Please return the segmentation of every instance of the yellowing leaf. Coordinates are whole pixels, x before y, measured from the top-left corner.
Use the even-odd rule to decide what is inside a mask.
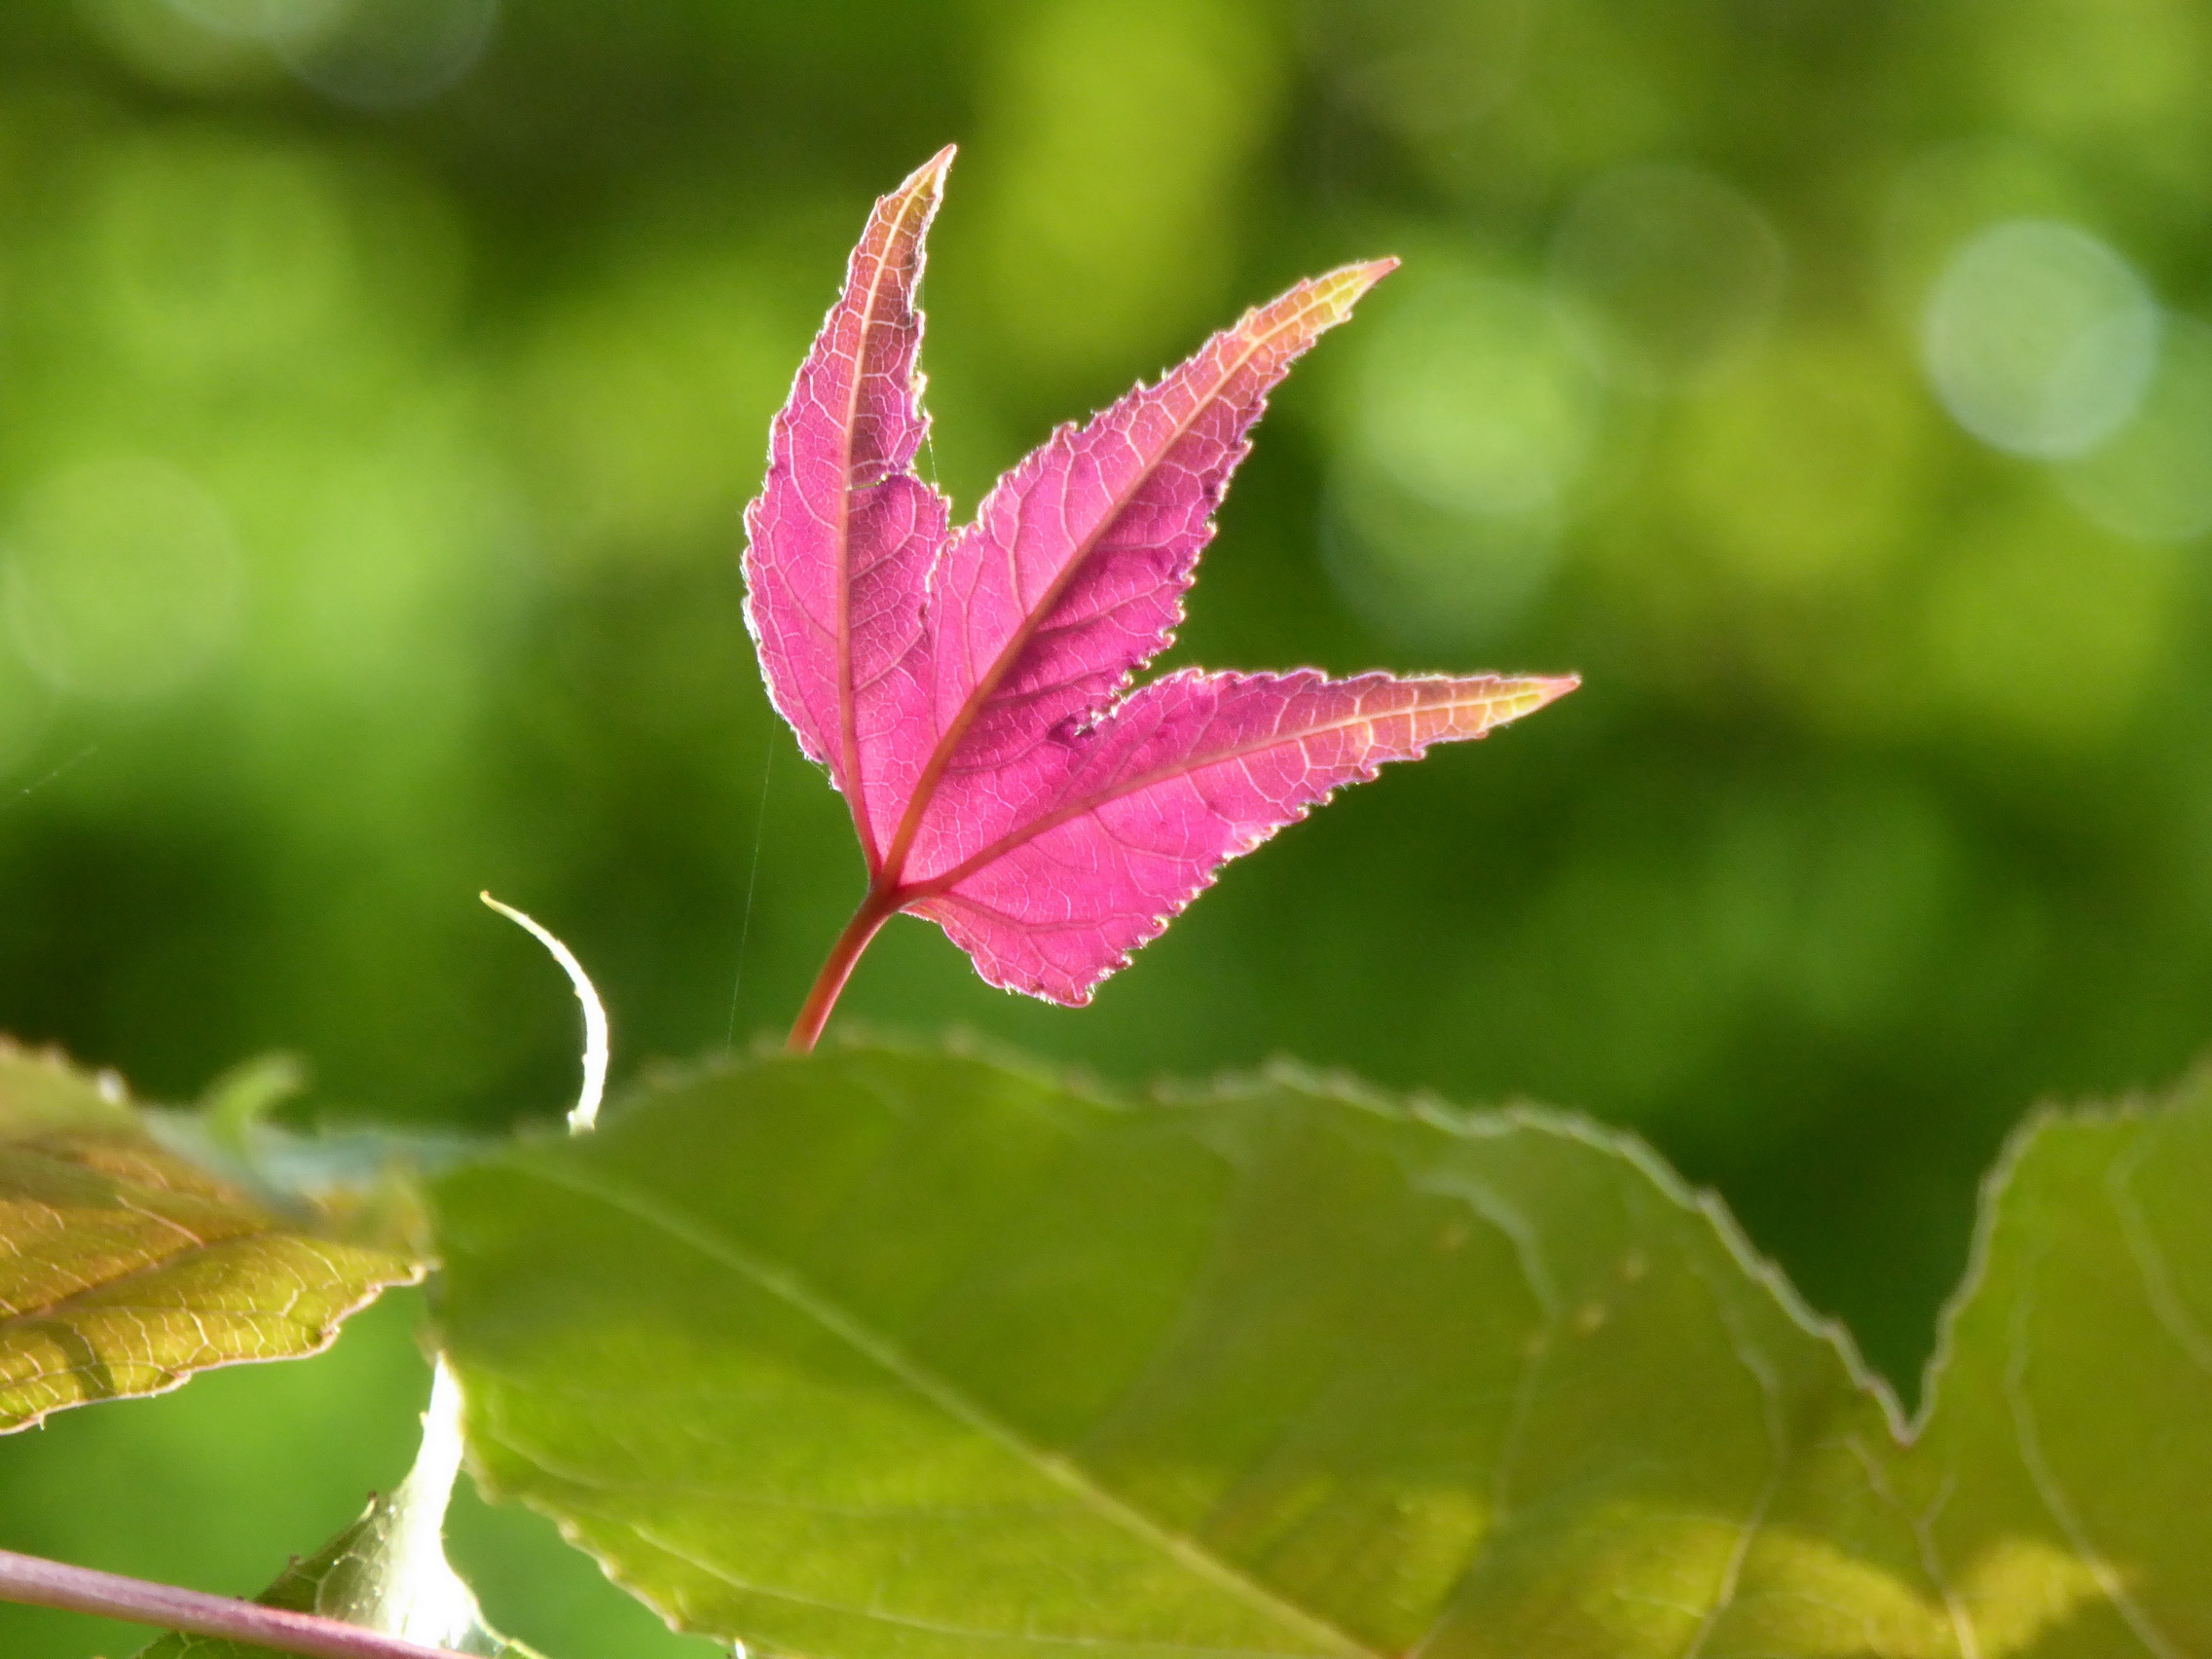
[[[419,1278],[421,1264],[389,1251],[317,1236],[305,1220],[280,1215],[158,1140],[112,1078],[87,1076],[51,1054],[28,1053],[0,1039],[0,1432],[29,1426],[55,1410],[95,1400],[160,1392],[213,1365],[305,1356],[327,1346],[342,1320],[387,1286]]]

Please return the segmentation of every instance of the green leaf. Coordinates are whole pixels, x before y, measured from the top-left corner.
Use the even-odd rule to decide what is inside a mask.
[[[472,1593],[454,1571],[444,1553],[442,1530],[459,1465],[460,1442],[451,1413],[434,1395],[421,1456],[408,1476],[389,1496],[374,1496],[361,1518],[311,1558],[296,1560],[256,1602],[269,1607],[314,1614],[461,1654],[499,1659],[537,1659],[533,1650],[498,1634],[485,1622]],[[142,1649],[136,1659],[284,1659],[277,1651],[250,1643],[173,1632]]]
[[[95,1400],[160,1392],[213,1365],[307,1356],[328,1346],[343,1319],[387,1286],[420,1278],[421,1265],[404,1252],[322,1236],[311,1216],[282,1213],[175,1150],[157,1132],[157,1120],[132,1108],[113,1077],[88,1077],[54,1055],[26,1052],[0,1039],[0,1432],[28,1426],[55,1410]]]
[[[1813,1318],[1712,1201],[1692,1195],[1639,1144],[1568,1117],[1398,1104],[1287,1074],[1198,1100],[1116,1105],[1045,1076],[960,1056],[857,1051],[769,1061],[659,1088],[586,1140],[528,1145],[444,1180],[434,1198],[448,1275],[440,1320],[467,1400],[471,1458],[494,1492],[545,1510],[623,1582],[683,1627],[821,1659],[1189,1655],[1682,1656],[2189,1654],[2212,1641],[2212,1231],[2199,1197],[2212,1177],[2212,1092],[2155,1113],[2044,1120],[2019,1141],[1991,1190],[1974,1278],[1952,1317],[1932,1419],[1915,1442],[1838,1331]]]

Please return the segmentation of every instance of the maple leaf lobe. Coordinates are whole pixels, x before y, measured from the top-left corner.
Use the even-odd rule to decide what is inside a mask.
[[[1077,1007],[1210,885],[1225,863],[1247,853],[1346,786],[1374,778],[1382,763],[1418,758],[1434,743],[1476,739],[1574,690],[1577,677],[1401,678],[1376,673],[1337,681],[1306,668],[1285,674],[1176,672],[1128,695],[1099,727],[1069,741],[1068,770],[1053,800],[1032,803],[1025,828],[940,877],[916,910],[940,922],[992,984]]]
[[[797,373],[789,398],[771,425],[767,482],[746,512],[746,615],[772,700],[811,758],[828,767],[839,791],[855,798],[866,738],[864,698],[855,689],[898,668],[920,635],[922,585],[944,537],[949,503],[911,468],[928,428],[918,358],[924,319],[913,302],[923,272],[925,240],[954,151],[949,145],[878,202],[849,261],[846,284]],[[868,825],[857,811],[856,826],[874,865]]]

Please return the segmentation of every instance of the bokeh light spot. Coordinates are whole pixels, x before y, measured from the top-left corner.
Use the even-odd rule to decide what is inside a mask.
[[[166,0],[171,9],[208,30],[235,37],[268,42],[313,33],[324,27],[350,5],[351,0]]]
[[[1327,19],[1324,63],[1341,97],[1386,128],[1418,142],[1459,130],[1498,107],[1521,80],[1536,8],[1534,0],[1463,0],[1442,7],[1419,0],[1364,0],[1359,6],[1335,8]]]
[[[1033,10],[1006,36],[987,139],[976,148],[992,195],[993,308],[1026,361],[1044,370],[1120,367],[1130,353],[1211,310],[1222,283],[1235,238],[1235,185],[1275,106],[1277,67],[1268,33],[1244,8],[1225,0],[1059,0]]]
[[[164,461],[128,457],[84,464],[53,477],[31,495],[7,538],[0,572],[8,622],[26,662],[54,687],[104,699],[143,701],[173,691],[192,680],[229,646],[237,633],[243,586],[242,561],[230,525],[220,505],[190,476]]]
[[[1753,587],[1788,593],[1864,586],[1899,562],[1909,545],[1912,501],[1930,421],[1908,363],[1882,359],[1855,338],[1797,335],[1683,409],[1676,476],[1697,538]]]
[[[498,16],[498,0],[168,0],[175,9],[209,30],[268,45],[306,83],[339,103],[366,109],[388,109],[424,101],[453,87],[474,67],[489,44]]]
[[[2168,314],[2157,368],[2136,416],[2093,451],[2059,469],[2059,482],[2070,499],[2095,522],[2119,534],[2146,541],[2189,541],[2212,531],[2212,326],[2193,317]]]
[[[1368,461],[1402,488],[1447,510],[1475,514],[1521,515],[1556,510],[1585,469],[1597,437],[1603,397],[1595,378],[1574,350],[1559,312],[1540,290],[1522,282],[1430,261],[1406,273],[1392,304],[1368,321],[1356,384],[1358,443]]]
[[[2181,564],[2174,556],[2099,536],[2069,515],[2023,502],[1966,535],[1934,585],[1927,608],[1928,660],[1958,717],[2052,749],[2073,750],[2106,741],[2141,707],[2157,673],[2171,653],[2180,617]]]
[[[501,498],[464,421],[474,412],[464,403],[428,393],[391,413],[386,430],[356,434],[349,443],[304,448],[294,460],[299,493],[282,506],[262,504],[269,528],[254,536],[256,545],[278,545],[285,555],[270,571],[257,613],[273,625],[255,631],[257,671],[276,674],[295,689],[293,703],[277,713],[288,725],[305,726],[329,714],[321,700],[357,707],[373,698],[414,711],[405,735],[409,745],[436,737],[459,711],[458,685],[475,673],[469,629],[481,621],[480,592],[497,568],[488,556],[504,531]]]
[[[123,146],[106,159],[93,182],[90,211],[94,299],[116,341],[149,369],[191,375],[237,365],[301,369],[301,354],[325,341],[355,306],[357,273],[345,206],[329,166],[311,155],[208,138],[171,138]]]
[[[554,309],[529,342],[515,383],[516,425],[549,535],[562,549],[591,561],[684,558],[727,541],[749,485],[729,459],[754,444],[789,383],[792,337],[802,337],[813,319],[787,313],[766,291],[758,267],[741,253],[687,250],[681,256],[648,246],[589,302]]]
[[[1887,171],[1889,177],[1878,225],[1876,249],[1883,301],[1908,332],[1918,334],[1931,291],[1961,245],[1993,224],[2013,220],[2048,220],[2070,223],[2092,215],[2095,195],[2059,157],[2013,136],[1987,135],[1935,147]]]
[[[1506,632],[1540,595],[1558,560],[1559,527],[1597,449],[1604,413],[1603,388],[1543,290],[1445,253],[1417,258],[1369,320],[1351,378],[1347,434],[1331,480],[1324,546],[1331,575],[1358,612],[1383,634],[1410,645],[1439,649],[1489,643]]]
[[[1783,240],[1764,214],[1741,192],[1706,170],[1682,166],[1637,164],[1606,171],[1581,193],[1557,230],[1552,254],[1553,279],[1579,304],[1569,314],[1583,320],[1587,346],[1611,373],[1632,384],[1654,388],[1698,381],[1732,359],[1767,324],[1780,296],[1784,272]]]
[[[2209,41],[2204,12],[2190,0],[2005,0],[2004,24],[1987,35],[1992,89],[2003,105],[2031,127],[2056,136],[2105,138],[2154,144],[2200,125]]]
[[[423,102],[456,86],[473,69],[490,44],[498,15],[498,0],[354,0],[336,7],[320,27],[278,38],[274,45],[301,79],[338,103],[367,109],[390,109]]]
[[[232,30],[211,28],[170,0],[80,0],[80,10],[91,27],[120,59],[159,84],[203,93],[222,91],[274,77],[278,71],[256,41]]]
[[[1962,425],[1988,444],[2012,453],[2053,460],[2078,455],[2097,444],[2128,420],[2142,399],[2158,355],[2159,311],[2147,286],[2127,262],[2104,241],[2068,223],[2017,219],[1986,228],[1956,250],[1927,302],[1922,337],[1926,370],[1940,399]]]
[[[1469,514],[1437,506],[1370,467],[1346,465],[1332,481],[1322,526],[1323,551],[1330,574],[1354,610],[1382,636],[1407,647],[1444,653],[1467,646],[1487,645],[1507,634],[1542,594],[1559,561],[1557,529],[1549,515],[1514,518]]]

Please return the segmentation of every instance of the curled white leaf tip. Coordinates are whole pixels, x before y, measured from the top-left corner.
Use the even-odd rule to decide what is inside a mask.
[[[525,912],[503,903],[486,891],[480,893],[481,902],[529,932],[546,948],[570,978],[584,1016],[585,1044],[582,1058],[582,1084],[576,1104],[567,1117],[572,1133],[592,1128],[603,1097],[609,1061],[609,1027],[605,1008],[583,967],[563,941]]]

